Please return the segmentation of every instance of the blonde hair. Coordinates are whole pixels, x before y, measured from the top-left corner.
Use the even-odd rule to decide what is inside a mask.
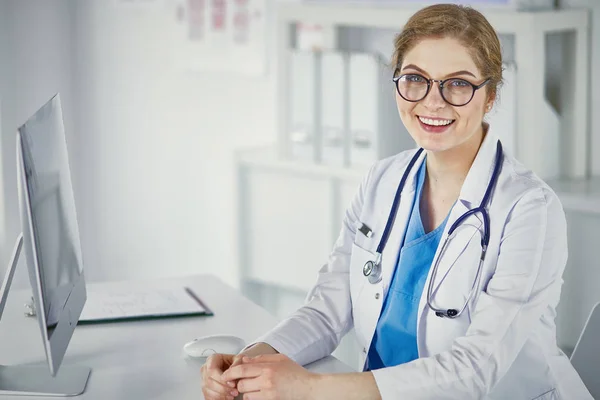
[[[422,40],[428,38],[435,38],[450,37],[456,39],[468,49],[475,64],[483,77],[490,80],[486,88],[491,99],[495,99],[502,82],[502,55],[500,41],[493,27],[479,11],[467,6],[452,4],[437,4],[422,9],[415,13],[408,21],[401,32],[396,37],[394,43],[394,53],[392,57],[392,64],[394,68],[400,68],[405,54]]]

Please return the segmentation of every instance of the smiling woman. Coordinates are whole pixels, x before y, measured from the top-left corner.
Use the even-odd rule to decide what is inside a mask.
[[[556,345],[555,317],[567,255],[566,223],[563,209],[555,193],[539,178],[503,150],[500,142],[483,119],[494,103],[502,77],[502,58],[498,37],[484,16],[472,8],[455,5],[436,5],[422,9],[411,18],[395,40],[393,83],[399,116],[420,149],[404,152],[374,163],[347,210],[337,242],[307,297],[306,304],[238,355],[214,355],[203,368],[203,392],[207,400],[228,399],[242,392],[247,399],[592,399],[570,362]],[[363,371],[352,374],[322,375],[309,372],[301,366],[330,354],[352,327],[362,350]]]

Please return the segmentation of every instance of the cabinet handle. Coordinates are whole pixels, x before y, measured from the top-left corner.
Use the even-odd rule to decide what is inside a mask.
[[[372,132],[364,131],[358,131],[360,132],[355,132],[353,135],[353,143],[355,147],[360,148],[368,148],[372,146],[372,142],[370,138],[372,136]]]
[[[308,128],[306,128],[299,127],[293,129],[290,134],[290,139],[293,143],[302,144],[306,144],[311,142],[311,136]]]

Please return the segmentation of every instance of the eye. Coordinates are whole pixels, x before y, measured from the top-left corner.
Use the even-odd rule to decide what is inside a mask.
[[[403,77],[404,82],[405,81],[411,83],[425,83],[427,82],[425,78],[420,75],[414,74],[408,74]]]
[[[452,79],[447,82],[447,84],[449,87],[460,88],[471,87],[471,84],[468,82],[464,80],[460,79]]]

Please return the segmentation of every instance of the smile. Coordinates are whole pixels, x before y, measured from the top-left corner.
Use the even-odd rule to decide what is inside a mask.
[[[435,119],[418,116],[419,120],[424,124],[432,126],[444,126],[449,125],[455,121],[456,120],[448,119]]]

